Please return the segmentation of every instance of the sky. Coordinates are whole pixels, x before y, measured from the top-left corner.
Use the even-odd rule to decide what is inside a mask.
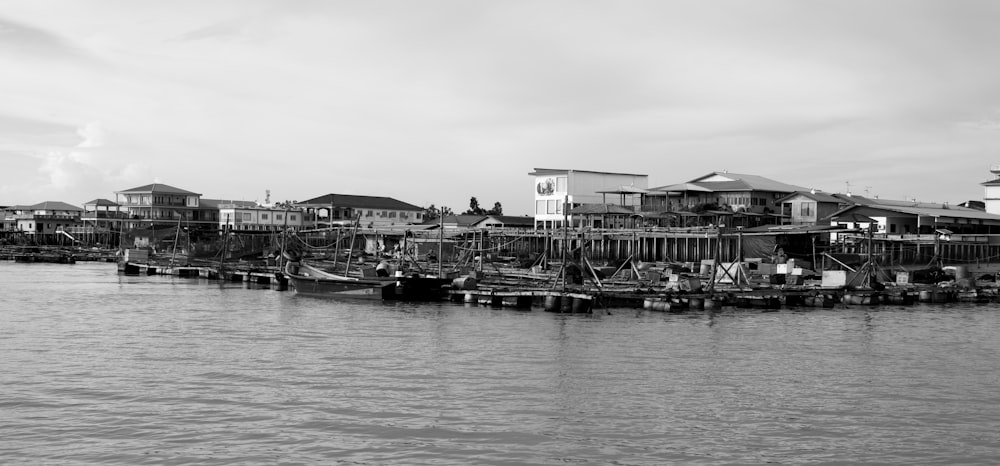
[[[156,181],[218,199],[271,201],[304,200],[329,193],[387,196],[420,206],[446,206],[461,213],[474,197],[487,209],[499,201],[508,216],[532,213],[535,167],[647,174],[650,187],[681,183],[715,171],[753,174],[817,190],[932,202],[981,201],[991,166],[1000,162],[1000,3],[992,0],[766,0],[488,1],[466,0],[170,0],[0,0],[0,206],[55,200],[78,204]]]

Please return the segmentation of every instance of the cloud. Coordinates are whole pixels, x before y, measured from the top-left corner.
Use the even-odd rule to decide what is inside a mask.
[[[0,53],[28,60],[49,59],[68,59],[83,62],[97,63],[98,61],[93,55],[59,35],[37,27],[0,17]]]

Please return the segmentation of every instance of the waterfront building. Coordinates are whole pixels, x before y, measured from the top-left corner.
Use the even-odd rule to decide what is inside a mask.
[[[566,221],[570,225],[578,225],[582,222],[579,216],[575,218],[569,213],[575,208],[585,204],[606,204],[608,194],[622,195],[619,205],[633,211],[640,211],[642,207],[642,200],[648,186],[648,175],[640,174],[603,172],[582,170],[536,168],[528,175],[533,177],[535,206],[533,220],[534,228],[548,229],[561,228]]]
[[[316,227],[345,226],[352,225],[357,220],[361,227],[373,228],[400,225],[418,224],[423,222],[424,208],[388,197],[336,194],[331,193],[293,204],[305,212],[307,225]]]
[[[661,196],[666,196],[665,207],[666,211],[696,210],[700,206],[713,206],[734,212],[746,212],[762,214],[772,214],[780,212],[782,207],[779,200],[795,192],[809,192],[809,189],[773,180],[762,176],[724,172],[713,172],[684,183],[655,187],[650,189],[651,192],[659,192]],[[647,197],[656,197],[652,193]]]
[[[217,227],[217,209],[201,207],[201,194],[160,183],[150,184],[116,192],[116,202],[127,215],[125,228],[157,229],[177,225],[179,221],[191,228],[205,229]]]
[[[123,225],[129,214],[121,205],[108,199],[98,198],[83,204],[83,211],[80,218],[82,225],[76,233],[84,237],[89,243],[117,244],[116,237],[122,230]]]
[[[861,196],[853,195],[849,197],[845,195],[841,199],[848,199],[854,203],[838,211],[828,217],[830,224],[851,228],[867,229],[874,224],[874,233],[891,236],[902,237],[906,235],[933,235],[940,230],[946,230],[952,233],[970,235],[983,235],[1000,233],[1000,215],[946,203],[934,203],[866,198]]]
[[[14,230],[20,234],[33,237],[35,241],[44,242],[52,242],[62,237],[73,239],[71,233],[81,225],[81,216],[83,209],[64,202],[56,201],[46,201],[37,204],[13,206],[6,208],[4,216],[4,223],[10,226],[10,230]]]
[[[513,228],[530,229],[534,228],[534,220],[532,217],[522,216],[487,215],[471,225],[475,228],[500,229],[508,229]]]
[[[980,184],[985,187],[984,199],[985,211],[992,214],[1000,214],[1000,165],[993,165],[990,171],[994,178],[994,179]]]
[[[842,208],[852,204],[847,197],[846,200],[838,195],[811,190],[812,191],[796,191],[775,201],[781,208],[781,223],[788,225],[818,225]]]
[[[253,231],[281,231],[289,229],[296,230],[302,229],[305,224],[306,218],[305,212],[299,208],[281,208],[260,206],[255,203],[243,203],[222,201],[218,206],[220,230]]]

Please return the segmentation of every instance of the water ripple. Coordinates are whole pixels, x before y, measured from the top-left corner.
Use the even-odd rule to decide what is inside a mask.
[[[1000,456],[1000,338],[1000,315],[995,307],[967,305],[892,307],[761,313],[738,310],[673,315],[624,308],[593,316],[561,315],[448,304],[340,303],[236,284],[161,277],[119,277],[107,263],[66,266],[0,263],[0,295],[13,298],[0,303],[0,387],[0,464],[406,464],[607,464],[630,465],[693,464],[994,464]]]

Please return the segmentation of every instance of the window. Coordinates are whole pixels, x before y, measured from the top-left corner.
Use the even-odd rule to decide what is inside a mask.
[[[896,233],[897,231],[897,225],[894,223],[889,225],[890,229],[890,233]]]
[[[536,202],[535,213],[538,214],[544,214],[545,212],[546,201],[542,200],[537,200]]]
[[[261,216],[261,220],[268,220],[269,218],[269,214],[265,213],[261,213],[260,218]]]
[[[548,200],[547,203],[546,213],[551,214],[557,213],[556,212],[556,201],[554,200]]]
[[[814,213],[813,202],[802,202],[800,210],[800,215],[803,217],[811,217]]]
[[[366,217],[371,217],[373,216],[373,212],[372,210],[368,210],[366,214]]]
[[[295,214],[289,214],[289,220],[292,221],[297,221],[297,215]]]
[[[392,211],[394,212],[389,212],[389,218],[395,218],[396,216],[396,212]]]
[[[275,217],[276,220],[283,220],[283,214],[276,214]],[[288,217],[291,219],[293,219],[293,216],[291,215]]]
[[[558,214],[562,214],[563,212],[563,201],[561,200],[556,200],[556,213]]]
[[[248,222],[252,220],[252,214],[248,212],[244,213],[243,214],[243,221]]]

